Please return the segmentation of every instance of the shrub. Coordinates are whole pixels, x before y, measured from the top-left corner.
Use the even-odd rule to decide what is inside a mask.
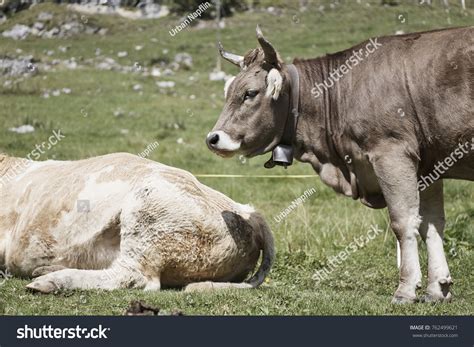
[[[216,0],[168,0],[163,3],[170,7],[171,12],[179,14],[185,14],[193,12],[200,6],[198,5],[208,2],[212,4],[212,10],[210,9],[202,14],[201,18],[211,18],[215,16]],[[239,11],[247,9],[247,1],[243,0],[220,0],[221,11],[220,12],[221,17],[230,16],[232,15],[233,11]]]

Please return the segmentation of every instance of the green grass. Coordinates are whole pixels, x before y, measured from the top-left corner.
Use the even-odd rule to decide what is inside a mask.
[[[473,314],[473,253],[474,186],[468,182],[447,182],[445,190],[447,221],[446,253],[454,282],[454,301],[449,304],[418,304],[400,307],[391,305],[390,300],[398,282],[395,239],[388,227],[387,211],[371,210],[352,200],[336,194],[316,177],[301,179],[279,178],[201,178],[202,182],[243,203],[251,203],[267,217],[276,238],[277,260],[269,278],[260,290],[230,291],[208,294],[186,294],[172,289],[150,294],[137,290],[119,290],[111,292],[76,291],[47,296],[31,294],[24,289],[26,280],[9,279],[0,288],[0,314],[122,314],[131,300],[141,299],[168,312],[178,309],[187,314],[235,314],[342,315],[405,314],[464,315]],[[310,167],[298,163],[286,171],[277,168],[270,172],[262,168],[266,157],[255,158],[243,163],[236,158],[225,160],[213,155],[205,146],[204,137],[214,124],[223,106],[223,82],[209,82],[208,75],[216,63],[215,30],[190,27],[171,38],[167,31],[181,21],[176,17],[147,21],[130,21],[114,17],[91,16],[87,21],[110,29],[105,37],[83,35],[68,39],[45,39],[29,38],[20,42],[0,37],[0,55],[14,56],[17,48],[41,61],[74,57],[83,60],[94,57],[96,48],[124,65],[140,64],[146,67],[158,59],[173,59],[175,53],[186,51],[194,57],[194,68],[157,80],[174,80],[176,94],[159,92],[154,78],[87,68],[73,71],[43,72],[18,84],[14,91],[0,87],[0,150],[16,156],[24,156],[50,136],[53,129],[60,129],[66,137],[40,159],[77,159],[118,151],[138,153],[157,140],[161,145],[150,155],[151,159],[187,170],[195,174],[215,173],[256,174],[313,174]],[[280,17],[266,13],[244,13],[228,19],[220,37],[226,48],[241,54],[256,46],[255,25],[260,22],[265,33],[287,61],[294,57],[313,57],[346,48],[371,36],[393,34],[396,30],[417,31],[450,26],[473,25],[474,10],[464,13],[456,6],[448,14],[439,6],[434,8],[409,6],[390,7],[349,5],[320,13],[317,5],[311,5],[307,12],[301,13],[289,6]],[[353,254],[326,280],[318,284],[312,278],[313,274],[355,238],[366,234],[373,224],[385,231],[366,246]],[[46,3],[16,15],[0,27],[0,32],[16,23],[33,23],[38,13],[46,9],[64,17],[66,9]],[[314,186],[318,191],[280,223],[272,219],[306,190]],[[40,97],[45,89],[72,88],[72,94],[46,99]],[[26,123],[34,124],[37,129],[33,134],[17,135],[6,130]],[[423,269],[426,274],[426,250],[420,245]],[[408,21],[401,25],[396,19],[399,13],[407,14]],[[144,87],[141,95],[131,89],[137,82]],[[66,54],[56,50],[59,45],[72,47]],[[122,118],[112,114],[119,107],[126,112]],[[117,58],[117,51],[128,50],[127,58]],[[222,64],[227,73],[237,73],[234,67]],[[134,51],[134,45],[144,45],[143,51]],[[55,50],[54,56],[47,56],[44,50]],[[128,134],[123,134],[120,129],[129,129]]]

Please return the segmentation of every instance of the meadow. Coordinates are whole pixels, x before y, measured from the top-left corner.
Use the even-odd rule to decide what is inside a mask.
[[[256,290],[193,294],[172,290],[151,293],[139,290],[93,291],[69,291],[47,296],[33,294],[25,290],[26,280],[10,278],[0,284],[0,315],[121,315],[132,300],[141,300],[168,313],[178,310],[189,315],[472,315],[474,311],[474,249],[474,183],[464,181],[448,181],[445,185],[445,207],[447,219],[445,249],[454,283],[452,290],[455,299],[449,304],[390,305],[390,299],[398,284],[395,237],[390,229],[386,210],[372,210],[355,201],[337,194],[323,184],[309,166],[297,163],[287,170],[276,168],[270,171],[262,167],[268,157],[222,159],[210,152],[205,145],[205,136],[213,126],[223,106],[223,81],[211,81],[208,76],[216,64],[216,31],[212,22],[201,21],[171,36],[168,31],[182,21],[176,15],[154,20],[131,20],[113,16],[87,15],[87,22],[109,29],[105,35],[80,34],[72,37],[47,39],[32,37],[17,41],[0,36],[0,56],[32,55],[39,66],[55,59],[65,60],[74,57],[81,67],[70,69],[59,66],[50,71],[41,71],[10,86],[5,86],[6,77],[0,78],[0,151],[23,158],[59,128],[66,138],[41,155],[41,159],[73,160],[115,152],[140,153],[156,141],[160,145],[149,154],[150,159],[187,170],[197,175],[220,174],[238,174],[246,177],[199,177],[200,181],[222,192],[238,202],[251,204],[265,215],[275,235],[277,254],[275,265],[264,285]],[[314,57],[347,48],[370,37],[393,34],[398,30],[408,32],[474,24],[474,8],[463,11],[454,5],[449,12],[441,7],[407,5],[390,7],[360,5],[347,1],[344,6],[329,7],[309,6],[306,12],[300,12],[296,6],[286,5],[281,13],[254,10],[227,18],[219,36],[227,50],[241,54],[257,46],[255,28],[257,23],[288,63],[295,57]],[[140,73],[101,70],[81,62],[97,58],[98,47],[102,56],[111,57],[121,65],[148,68],[172,61],[176,53],[187,52],[193,57],[192,67],[178,70],[171,76],[144,76]],[[377,237],[353,253],[324,281],[316,281],[313,275],[356,238],[366,235],[375,226],[382,231]],[[67,15],[69,10],[62,6],[43,4],[19,13],[0,25],[0,32],[18,23],[32,25],[40,12],[47,11],[54,15],[53,22]],[[273,218],[311,187],[317,191],[280,222]],[[20,135],[7,129],[27,124],[34,126],[35,132]],[[426,247],[420,242],[421,263],[426,287]],[[46,91],[70,89],[70,93],[43,97]],[[174,88],[158,88],[156,81],[174,81]],[[222,69],[229,74],[237,74],[236,68],[222,61]],[[288,175],[308,175],[312,177],[292,178]],[[129,54],[121,58],[116,55],[124,50]],[[68,50],[59,50],[58,46],[68,46]],[[253,177],[272,174],[278,177]]]

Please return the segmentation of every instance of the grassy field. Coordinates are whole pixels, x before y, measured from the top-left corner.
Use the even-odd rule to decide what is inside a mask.
[[[323,185],[318,177],[295,179],[284,177],[290,174],[314,174],[309,166],[297,164],[286,171],[278,168],[268,172],[262,167],[267,156],[244,161],[237,158],[225,160],[214,155],[205,147],[204,138],[215,122],[223,105],[223,82],[210,81],[208,75],[216,64],[216,31],[209,26],[187,28],[173,37],[167,31],[181,22],[179,17],[142,21],[134,21],[113,17],[89,16],[87,21],[109,29],[106,36],[82,35],[67,39],[41,39],[30,37],[20,42],[0,37],[0,55],[15,56],[17,48],[43,62],[74,57],[80,62],[94,58],[97,48],[123,65],[151,67],[154,62],[172,60],[176,53],[187,52],[194,58],[191,70],[180,70],[175,75],[157,78],[140,74],[98,70],[88,67],[74,70],[58,69],[53,72],[42,72],[9,88],[0,86],[0,151],[23,157],[58,128],[66,137],[40,159],[77,159],[119,151],[139,153],[156,140],[160,145],[148,158],[198,174],[278,174],[280,178],[200,178],[202,182],[226,194],[238,202],[251,203],[267,217],[276,238],[277,260],[269,278],[259,291],[230,291],[208,294],[187,294],[173,290],[151,293],[135,290],[119,290],[111,292],[76,291],[47,296],[31,294],[24,289],[27,280],[9,279],[0,287],[0,314],[40,315],[121,315],[131,300],[139,299],[161,308],[165,313],[180,309],[184,314],[295,315],[402,315],[408,314],[469,315],[474,314],[474,265],[474,184],[467,182],[447,182],[445,188],[447,223],[445,248],[454,284],[453,288],[454,300],[449,304],[418,304],[406,306],[392,306],[389,301],[398,283],[395,238],[389,227],[386,210],[371,210],[357,202],[339,195]],[[474,10],[463,11],[455,6],[448,13],[442,7],[411,6],[385,7],[349,5],[318,11],[318,6],[312,6],[304,13],[288,6],[280,16],[266,12],[238,14],[227,20],[220,37],[226,48],[241,54],[256,46],[255,25],[261,23],[263,31],[288,62],[294,57],[314,57],[349,47],[369,37],[390,34],[398,30],[407,32],[474,24]],[[336,255],[357,237],[364,236],[375,225],[384,232],[352,255],[324,281],[317,283],[313,278],[314,273],[326,265],[328,257]],[[32,24],[41,10],[55,13],[55,20],[66,14],[66,8],[46,4],[18,14],[0,27],[1,32],[17,23]],[[273,217],[308,189],[315,187],[316,193],[278,224]],[[7,129],[30,123],[37,129],[34,133],[19,135]],[[173,91],[162,91],[154,84],[158,80],[169,80],[177,83]],[[43,98],[44,90],[70,88],[72,93]],[[421,244],[422,270],[426,275],[426,248]],[[222,63],[227,73],[236,73],[235,67]],[[116,58],[119,51],[128,51],[128,57]],[[71,46],[67,52],[58,51],[58,46]],[[143,87],[141,92],[132,89],[137,83]],[[143,46],[142,50],[134,50],[135,45]],[[113,115],[119,108],[122,116]]]

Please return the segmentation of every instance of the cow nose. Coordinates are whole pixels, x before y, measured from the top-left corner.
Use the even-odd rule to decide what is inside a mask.
[[[206,141],[208,146],[211,147],[213,147],[218,143],[219,139],[219,135],[216,133],[210,133],[207,137]]]

